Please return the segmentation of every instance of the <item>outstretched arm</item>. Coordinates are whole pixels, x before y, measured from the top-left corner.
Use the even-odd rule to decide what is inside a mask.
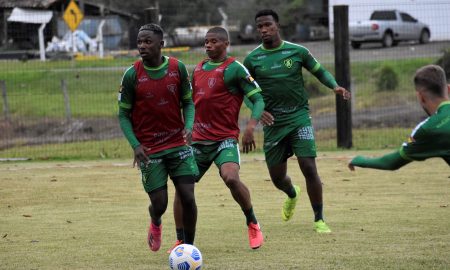
[[[381,157],[372,158],[361,156],[357,156],[351,160],[348,165],[349,169],[353,171],[356,167],[370,168],[384,170],[396,170],[405,165],[411,162],[411,160],[406,160],[400,155],[399,151],[398,151],[385,155]]]

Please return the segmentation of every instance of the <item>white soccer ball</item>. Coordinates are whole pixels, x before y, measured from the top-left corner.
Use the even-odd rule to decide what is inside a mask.
[[[171,252],[169,256],[169,263],[170,269],[175,270],[197,270],[201,269],[202,265],[202,257],[201,253],[198,248],[192,245],[186,244],[181,244],[174,248]]]

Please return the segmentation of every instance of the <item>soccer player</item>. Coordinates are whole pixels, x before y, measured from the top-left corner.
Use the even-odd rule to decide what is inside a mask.
[[[135,62],[123,75],[119,97],[119,120],[122,131],[134,151],[134,159],[133,166],[138,164],[142,174],[142,183],[150,199],[149,213],[151,218],[148,234],[148,245],[152,251],[158,251],[161,244],[161,235],[162,229],[161,218],[168,207],[167,177],[171,177],[183,208],[184,242],[190,244],[194,243],[197,215],[197,208],[194,195],[194,186],[198,169],[191,149],[186,142],[192,130],[194,113],[194,105],[192,99],[192,91],[187,70],[184,64],[175,58],[162,56],[161,49],[164,45],[162,28],[155,24],[145,24],[139,30],[137,40],[137,46],[142,59]],[[181,114],[180,103],[183,111]]]
[[[243,152],[247,153],[255,148],[255,143],[253,133],[264,109],[264,103],[259,86],[253,79],[243,65],[234,58],[227,55],[227,48],[229,44],[228,32],[223,27],[212,27],[206,34],[204,44],[208,58],[197,65],[192,75],[193,97],[195,105],[195,117],[192,138],[195,157],[199,170],[198,182],[213,163],[219,168],[220,176],[230,191],[234,199],[240,206],[245,216],[248,229],[249,244],[252,249],[258,249],[263,243],[263,236],[254,213],[249,190],[239,177],[240,161],[238,142],[240,132],[238,122],[238,118],[244,95],[249,99],[253,106],[251,117],[248,122],[242,138]],[[182,243],[182,232],[183,224],[180,218],[180,211],[182,207],[179,203],[177,190],[174,205],[174,213],[178,239],[174,247]]]
[[[324,221],[323,212],[322,184],[317,171],[315,159],[316,151],[314,133],[309,112],[308,98],[303,84],[302,67],[314,75],[321,83],[330,88],[337,94],[342,95],[344,99],[350,99],[350,92],[338,85],[333,77],[312,55],[307,48],[281,39],[278,13],[272,10],[261,10],[255,15],[256,28],[262,39],[262,44],[255,48],[244,60],[244,64],[261,87],[266,108],[261,121],[264,125],[264,151],[267,165],[271,179],[276,188],[284,192],[287,196],[281,211],[283,221],[287,221],[292,218],[296,204],[300,194],[300,186],[292,184],[291,178],[287,174],[287,159],[295,154],[301,171],[305,177],[307,190],[314,214],[314,230],[319,233],[330,233],[330,229]],[[270,115],[274,117],[273,125],[264,122],[264,115]]]
[[[361,156],[357,156],[351,160],[348,166],[353,171],[356,167],[371,168],[385,170],[395,170],[415,160],[420,161],[434,157],[439,157],[444,159],[450,167],[450,102],[449,97],[450,87],[447,82],[444,70],[440,67],[436,65],[427,65],[417,70],[414,79],[416,94],[418,101],[424,110],[429,116],[415,127],[409,139],[398,150],[380,157],[372,158]]]

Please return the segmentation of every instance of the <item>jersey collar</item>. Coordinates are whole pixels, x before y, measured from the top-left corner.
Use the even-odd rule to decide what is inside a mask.
[[[261,48],[266,51],[274,51],[278,50],[284,46],[285,41],[283,39],[281,43],[278,47],[271,49],[266,49],[262,43]]]

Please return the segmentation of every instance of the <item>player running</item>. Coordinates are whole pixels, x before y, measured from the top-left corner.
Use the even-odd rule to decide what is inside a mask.
[[[151,220],[148,235],[148,245],[152,251],[158,251],[160,247],[162,229],[161,218],[167,208],[168,203],[167,184],[167,177],[171,177],[182,205],[182,218],[184,226],[184,242],[190,244],[194,243],[197,215],[197,208],[194,195],[194,188],[196,176],[198,172],[192,149],[185,143],[190,134],[193,126],[194,106],[192,99],[192,91],[187,70],[182,62],[174,58],[161,56],[161,49],[164,45],[162,28],[155,24],[146,24],[139,29],[137,40],[138,49],[142,59],[135,62],[123,75],[119,97],[119,121],[124,134],[134,151],[134,161],[133,165],[138,164],[142,174],[142,182],[145,190],[148,194],[151,202],[149,209]],[[181,103],[183,115],[180,108]]]
[[[245,216],[248,229],[249,244],[252,249],[259,248],[263,243],[263,236],[253,210],[250,194],[248,189],[239,177],[240,159],[238,143],[239,133],[238,118],[244,95],[253,103],[251,118],[248,122],[242,138],[243,150],[246,153],[256,148],[253,133],[264,109],[264,102],[260,93],[262,91],[243,65],[233,58],[227,55],[227,48],[229,44],[228,32],[223,27],[214,27],[209,29],[205,37],[205,47],[208,58],[197,65],[192,75],[193,97],[196,112],[192,136],[194,153],[199,170],[198,182],[213,163],[219,168],[221,178],[229,189],[233,197],[241,208]],[[174,205],[174,213],[178,239],[174,247],[182,243],[183,224],[181,218],[181,210],[182,206],[179,202],[177,190]]]
[[[338,85],[333,77],[312,55],[306,47],[281,40],[278,14],[272,10],[261,10],[255,15],[256,26],[263,43],[253,50],[244,60],[244,64],[261,87],[264,100],[266,106],[261,121],[264,125],[264,152],[271,179],[274,185],[288,196],[284,203],[281,213],[283,221],[287,221],[292,218],[296,204],[300,194],[300,187],[292,184],[291,179],[287,174],[287,159],[294,154],[297,158],[299,166],[306,180],[307,191],[314,213],[314,230],[319,233],[327,233],[332,232],[324,221],[323,212],[322,184],[317,171],[315,159],[316,151],[314,133],[309,112],[308,98],[303,84],[302,67],[314,75],[321,83],[330,88],[337,94],[342,95],[344,99],[350,99],[350,92]],[[264,115],[270,115],[274,117],[273,125],[264,122]]]
[[[348,166],[353,171],[356,167],[371,168],[385,170],[395,170],[415,160],[420,161],[434,157],[439,157],[444,159],[450,167],[450,102],[449,97],[450,87],[447,83],[445,72],[441,67],[434,65],[427,65],[417,70],[414,79],[415,88],[418,101],[429,117],[416,126],[407,142],[403,143],[399,150],[381,157],[373,158],[358,156],[352,159]]]

